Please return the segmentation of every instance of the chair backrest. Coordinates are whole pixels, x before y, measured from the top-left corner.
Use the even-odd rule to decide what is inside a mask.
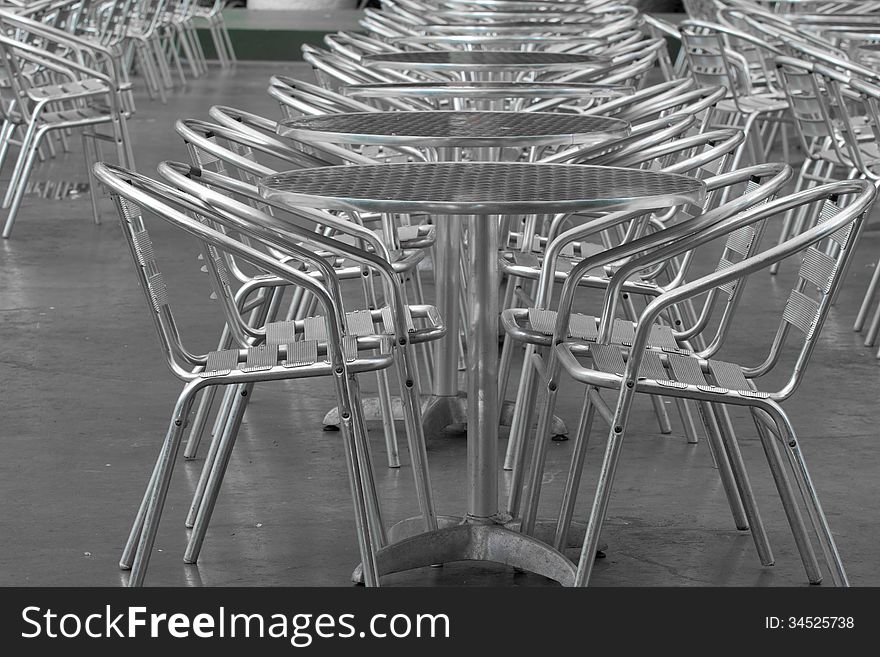
[[[690,19],[712,21],[717,20],[718,4],[713,0],[683,0],[684,9]]]
[[[780,216],[803,205],[820,204],[822,208],[819,223],[806,231],[779,244],[682,286],[660,297],[650,304],[640,317],[630,351],[631,355],[623,374],[626,379],[635,379],[656,319],[670,306],[690,298],[734,284],[741,288],[749,276],[785,259],[799,257],[800,264],[795,283],[784,307],[768,358],[759,367],[738,369],[747,379],[765,375],[777,364],[786,339],[793,329],[802,337],[794,346],[795,354],[793,371],[786,383],[774,393],[765,392],[737,391],[756,398],[783,401],[792,395],[802,380],[810,357],[837,290],[843,281],[858,237],[876,194],[876,189],[864,180],[850,180],[819,186],[777,199],[734,217],[732,221],[753,223]],[[618,271],[607,290],[603,318],[610,317],[623,279],[631,270],[625,266]],[[713,239],[727,227],[723,223],[702,232],[693,240],[704,242]],[[657,250],[653,256],[662,257],[682,246],[674,243]],[[846,208],[840,208],[834,200],[848,195],[854,199]],[[752,343],[756,339],[751,321],[748,336]],[[568,317],[557,317],[561,326],[567,326]],[[609,326],[605,327],[600,340],[609,334]]]
[[[880,86],[855,78],[851,78],[849,85],[853,92],[860,96],[862,106],[866,108],[869,119],[868,124],[874,135],[875,143],[880,143]],[[873,180],[876,176],[873,167],[869,167],[869,174]]]
[[[658,60],[664,79],[669,80],[680,78],[684,71],[684,54],[681,47],[681,34],[676,26],[658,17],[648,15],[644,16],[645,28],[650,36],[657,38],[663,38],[667,43],[667,48],[662,50],[659,55]],[[669,49],[674,43],[676,60],[673,62],[673,54]]]
[[[315,115],[339,112],[348,112],[379,111],[376,107],[351,98],[339,92],[306,83],[284,76],[272,76],[268,94],[279,102],[285,114],[290,118],[303,115]],[[394,109],[408,110],[416,108],[430,109],[429,105],[416,99],[404,99],[388,98],[385,104]]]
[[[829,148],[834,140],[832,127],[828,113],[827,99],[816,78],[813,64],[788,57],[783,56],[776,59],[778,71],[794,122],[795,128],[804,153],[811,157],[815,156],[820,150]]]
[[[681,24],[681,34],[683,47],[688,64],[688,70],[699,86],[721,86],[726,88],[730,94],[735,96],[740,88],[747,84],[746,71],[736,68],[731,64],[723,37],[720,32],[703,27],[690,25],[686,23]]]
[[[666,117],[633,126],[628,136],[601,143],[558,150],[554,153],[541,159],[544,163],[588,163],[594,158],[614,153],[626,156],[648,146],[654,146],[680,137],[688,132],[696,122],[695,117],[684,115]]]
[[[368,68],[354,61],[322,49],[304,44],[302,48],[303,59],[310,64],[320,85],[332,90],[338,90],[341,85],[375,82],[411,82],[420,79],[397,71]],[[437,77],[427,75],[423,77]]]
[[[613,52],[610,62],[595,70],[589,68],[560,74],[555,73],[536,76],[537,80],[564,82],[580,81],[585,82],[599,82],[609,84],[624,84],[637,88],[641,88],[648,75],[653,69],[661,52],[665,47],[665,40],[658,38],[650,38],[629,44]]]
[[[864,102],[866,94],[858,92],[852,85],[853,77],[836,69],[820,64],[815,64],[813,70],[816,81],[820,87],[824,88],[828,97],[824,105],[827,117],[836,129],[835,134],[840,138],[832,140],[832,144],[840,159],[845,163],[853,166],[862,174],[874,180],[878,180],[878,172],[872,158],[868,157],[862,147],[864,137],[861,132],[866,115],[869,119],[868,123],[874,135],[878,135],[877,128],[871,121],[874,117],[869,104]]]
[[[674,98],[686,91],[695,87],[695,81],[690,78],[681,78],[679,79],[666,81],[639,89],[634,94],[613,99],[584,111],[585,114],[598,115],[626,119],[630,116],[653,112],[656,103],[664,102],[667,98]]]
[[[211,119],[224,126],[272,144],[273,148],[282,151],[291,149],[301,152],[307,156],[306,161],[312,160],[311,166],[320,166],[345,163],[374,163],[374,161],[344,147],[329,143],[307,143],[289,137],[277,138],[278,123],[273,119],[243,110],[226,106],[215,105],[210,108],[209,115]]]
[[[292,207],[269,200],[265,201],[265,210],[257,208],[251,199],[263,199],[257,186],[226,174],[175,162],[164,162],[159,168],[160,174],[175,186],[217,208],[224,208],[240,216],[248,216],[252,222],[272,228],[283,227],[283,231],[304,243],[312,244],[323,250],[352,257],[362,262],[374,264],[377,258],[387,263],[391,262],[391,253],[376,233],[358,223],[323,210],[305,207]],[[363,248],[350,243],[353,240],[340,240],[337,235],[348,235],[367,247]]]
[[[723,269],[755,252],[763,229],[759,219],[750,220],[746,214],[775,196],[792,176],[791,167],[785,164],[762,164],[705,179],[707,191],[713,194],[735,188],[743,190],[725,203],[711,210],[692,206],[678,208],[665,224],[652,231],[627,231],[627,238],[616,245],[609,245],[604,253],[588,257],[573,267],[563,288],[559,304],[560,326],[568,326],[562,317],[570,313],[577,280],[583,281],[583,275],[599,265],[614,264],[615,272],[606,295],[602,317],[615,318],[621,289],[629,281],[654,281],[654,294],[680,287],[689,273],[696,249],[722,237],[725,241],[715,270]],[[717,309],[716,296],[708,298],[690,326],[676,325],[673,332],[682,339],[689,339],[702,333],[709,324],[713,311]],[[727,291],[727,301],[715,334],[725,331],[731,308],[738,300],[738,290],[732,285]],[[552,252],[558,252],[570,235],[576,235],[579,229],[574,228],[556,238],[546,252],[548,264],[552,259]],[[542,273],[541,298],[549,303],[548,277]],[[602,224],[621,220],[609,215],[598,222]],[[665,271],[668,282],[661,285],[656,277]],[[631,217],[635,221],[644,221],[644,217]]]
[[[818,221],[816,225],[776,246],[761,252],[730,268],[728,274],[735,275],[737,280],[789,258],[796,257],[799,263],[795,280],[784,307],[768,355],[761,364],[745,370],[746,378],[755,378],[767,374],[780,362],[786,344],[794,352],[792,373],[785,384],[768,396],[779,402],[791,396],[802,380],[822,326],[830,310],[839,287],[843,284],[863,226],[876,196],[876,188],[865,180],[848,180],[823,185],[782,197],[753,212],[759,217],[780,217],[792,210],[802,207],[818,208]],[[840,207],[843,198],[850,199],[845,207]]]
[[[380,37],[393,38],[401,36],[414,35],[418,34],[418,31],[409,26],[396,21],[394,16],[371,8],[367,8],[363,10],[363,18],[359,19],[359,24],[369,33]]]
[[[341,292],[331,264],[325,259],[327,252],[348,258],[362,265],[361,273],[367,274],[370,270],[379,275],[384,291],[384,298],[391,310],[393,328],[398,344],[405,344],[409,322],[406,318],[406,303],[392,264],[392,255],[378,235],[354,221],[346,221],[329,212],[306,207],[293,207],[266,201],[276,211],[269,215],[237,200],[232,196],[259,197],[259,190],[255,187],[220,174],[176,162],[162,162],[157,170],[164,178],[226,219],[228,228],[236,229],[241,224],[249,235],[255,232],[271,243],[279,244],[287,255],[302,259],[324,276],[324,281],[341,316],[344,312]],[[355,244],[336,238],[336,232],[355,238]],[[293,241],[273,242],[277,235]]]
[[[177,121],[176,129],[187,145],[193,163],[203,172],[215,174],[213,184],[242,200],[256,210],[268,216],[291,213],[289,209],[262,199],[257,188],[260,179],[278,172],[258,161],[258,157],[271,157],[275,161],[287,162],[299,168],[306,166],[316,166],[311,162],[302,162],[297,152],[290,149],[280,150],[277,145],[258,137],[237,132],[231,128],[196,120]],[[328,228],[364,239],[381,253],[387,253],[379,238],[373,233],[346,220],[335,219],[331,214],[304,210],[294,214],[310,223],[310,230],[324,231]],[[236,277],[243,280],[247,278],[231,258],[227,265]],[[376,162],[363,158],[370,163]],[[236,184],[234,180],[245,184]]]
[[[214,289],[226,315],[227,324],[242,348],[265,340],[265,327],[251,327],[239,312],[223,255],[232,254],[292,284],[301,286],[317,296],[324,309],[330,343],[328,347],[333,363],[344,363],[339,347],[344,331],[333,294],[329,289],[290,265],[283,263],[255,247],[264,237],[256,231],[250,231],[250,244],[232,237],[232,231],[249,230],[245,225],[213,211],[210,207],[179,190],[131,171],[104,163],[97,163],[94,168],[95,177],[105,185],[117,206],[121,226],[162,347],[163,354],[171,371],[182,380],[191,380],[199,376],[193,369],[208,366],[209,355],[191,352],[184,346],[172,310],[165,279],[158,266],[154,247],[145,222],[145,216],[157,217],[190,234],[199,240]],[[293,245],[285,245],[298,256],[309,258],[309,254]],[[324,266],[330,287],[334,285],[332,270]]]
[[[754,86],[770,92],[776,92],[775,70],[773,64],[773,58],[784,53],[778,40],[770,40],[764,35],[754,35],[751,29],[741,29],[715,21],[688,20],[685,24],[692,32],[696,27],[706,34],[713,33],[720,35],[726,48],[725,54],[734,64],[745,67],[748,80]]]

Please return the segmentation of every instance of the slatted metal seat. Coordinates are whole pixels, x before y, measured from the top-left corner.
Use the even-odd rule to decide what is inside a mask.
[[[111,92],[110,87],[102,80],[88,78],[71,82],[30,87],[26,91],[27,95],[34,100],[66,100]]]
[[[701,358],[677,349],[650,350],[645,351],[639,365],[637,386],[651,383],[683,391],[710,393],[725,395],[731,393],[750,398],[770,398],[770,393],[756,390],[746,377],[741,366],[725,361]],[[594,344],[589,347],[589,356],[596,371],[621,377],[626,370],[626,360],[629,356],[629,351],[614,344]]]
[[[556,327],[557,315],[556,311],[544,309],[528,308],[516,313],[509,312],[508,317],[516,320],[522,332],[533,331],[536,335],[534,344],[549,346]],[[570,318],[567,338],[573,338],[595,343],[599,336],[599,318],[591,315],[572,313]],[[652,328],[649,343],[651,347],[671,353],[693,353],[690,349],[681,346],[677,340],[672,328],[666,325],[658,324]],[[631,346],[636,324],[628,320],[615,318],[610,339],[613,345]],[[523,311],[527,313],[526,317],[521,316]],[[539,335],[543,335],[545,339],[541,340]]]

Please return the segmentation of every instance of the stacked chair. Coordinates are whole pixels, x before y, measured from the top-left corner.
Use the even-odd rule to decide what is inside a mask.
[[[121,165],[132,170],[136,167],[127,124],[135,111],[132,77],[134,70],[142,74],[148,93],[164,101],[174,84],[170,66],[175,66],[181,84],[187,82],[182,62],[187,62],[190,74],[197,77],[206,73],[207,63],[194,27],[197,18],[207,22],[221,66],[228,67],[236,60],[222,16],[223,0],[215,0],[203,7],[195,0],[113,0],[97,2],[86,0],[54,0],[0,7],[0,48],[3,60],[0,75],[0,166],[4,165],[14,145],[19,149],[3,198],[2,207],[7,210],[2,237],[9,238],[22,204],[34,164],[69,148],[68,138],[75,131],[82,135],[87,168],[102,157],[101,143],[112,142]],[[94,218],[99,221],[95,185],[91,185]]]
[[[784,93],[790,108],[790,118],[804,159],[796,181],[796,188],[801,189],[843,178],[863,178],[878,184],[878,167],[880,160],[874,116],[880,83],[880,73],[859,57],[859,42],[853,42],[852,32],[877,23],[877,14],[862,14],[857,3],[835,7],[834,15],[769,12],[767,8],[748,1],[711,2],[716,23],[750,34],[765,44],[763,49],[772,48],[779,51],[773,58],[778,86]],[[876,345],[880,327],[880,269],[876,267],[854,323],[854,331],[865,331],[865,346]],[[781,242],[814,224],[817,216],[802,209],[787,215],[779,238]],[[771,272],[776,273],[779,265],[773,265]]]
[[[782,407],[802,380],[831,305],[843,283],[875,194],[879,88],[834,42],[812,59],[825,33],[805,29],[760,6],[736,2],[686,2],[690,20],[678,28],[619,3],[596,0],[568,5],[553,20],[515,15],[537,35],[524,48],[601,55],[603,67],[510,80],[531,85],[588,84],[608,92],[579,100],[506,98],[505,109],[586,114],[627,120],[630,134],[598,144],[516,152],[517,160],[626,167],[684,174],[704,181],[706,200],[661,211],[593,212],[499,222],[501,249],[492,254],[504,275],[500,396],[515,399],[505,467],[512,470],[507,510],[526,535],[535,533],[559,391],[580,382],[583,402],[552,542],[561,551],[568,543],[594,419],[599,416],[609,427],[574,583],[588,584],[635,396],[649,394],[662,434],[673,430],[664,399],[673,399],[688,442],[706,438],[737,529],[751,532],[761,565],[775,562],[728,407],[749,409],[809,582],[818,583],[827,571],[835,584],[847,585],[845,569],[809,473],[793,423]],[[124,235],[169,367],[184,384],[121,560],[134,586],[143,583],[178,453],[195,459],[203,438],[210,442],[186,523],[192,530],[183,560],[196,563],[255,382],[325,376],[334,382],[364,583],[379,584],[377,551],[391,543],[374,477],[358,375],[375,374],[388,466],[402,466],[394,420],[403,419],[421,526],[437,529],[419,393],[432,382],[433,357],[428,344],[446,334],[444,320],[426,298],[422,277],[436,238],[433,224],[423,216],[351,215],[273,203],[259,195],[258,181],[281,170],[430,159],[425,149],[335,145],[277,137],[278,120],[340,113],[453,109],[449,98],[379,95],[367,101],[356,96],[367,87],[458,83],[463,94],[477,94],[478,83],[445,74],[368,67],[362,57],[406,49],[429,51],[478,48],[515,51],[503,11],[466,9],[456,1],[386,0],[381,10],[365,9],[360,31],[329,35],[322,47],[302,47],[318,83],[278,75],[269,81],[268,93],[279,105],[276,118],[222,105],[176,123],[191,162],[164,161],[157,180],[135,172],[123,157],[121,166],[99,163],[93,169],[116,203]],[[182,343],[147,228],[161,220],[196,238],[202,262],[225,316],[216,351],[197,355]],[[126,27],[127,42],[152,91],[161,96],[171,61],[182,80],[181,52],[195,75],[202,57],[185,24],[198,16],[208,20],[221,61],[233,61],[217,8],[152,0],[162,10]],[[761,361],[744,363],[723,356],[749,279],[788,261],[798,262],[793,289],[778,313],[778,328]],[[772,157],[793,129],[806,161],[797,172]],[[601,298],[590,314],[574,312],[575,304],[588,292]],[[762,383],[792,361],[791,374],[781,387]],[[434,38],[458,29],[481,36],[473,41]],[[860,317],[863,323],[879,287],[876,274]],[[682,44],[678,55],[667,50],[667,40]],[[880,309],[867,332],[875,340]],[[519,359],[523,362],[518,382],[510,375]]]

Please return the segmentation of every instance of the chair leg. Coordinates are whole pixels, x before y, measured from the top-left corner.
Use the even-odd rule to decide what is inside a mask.
[[[391,393],[387,370],[381,370],[376,372],[378,391],[378,398],[380,406],[386,450],[387,460],[387,464],[389,468],[400,468],[400,461],[398,443],[394,418]]]
[[[187,82],[179,52],[180,46],[179,40],[180,42],[179,34],[175,28],[170,34],[169,39],[169,51],[178,73],[181,82],[182,88],[187,89]]]
[[[558,368],[551,354],[547,367],[547,380],[545,385],[539,385],[542,391],[542,402],[540,408],[533,446],[528,479],[525,483],[525,487],[523,495],[524,502],[521,512],[522,523],[520,528],[523,533],[532,535],[538,514],[538,510],[545,466],[547,449],[550,442],[549,437],[553,415],[555,410],[558,391],[558,373],[553,370]]]
[[[590,513],[576,573],[574,585],[580,587],[588,585],[608,508],[615,474],[619,460],[624,433],[624,425],[631,401],[621,395],[608,436],[593,502]]]
[[[220,64],[221,68],[226,69],[229,65],[227,54],[225,50],[225,43],[223,42],[223,38],[219,31],[218,27],[214,21],[209,19],[208,22],[208,27],[209,31],[217,58]]]
[[[509,488],[507,511],[510,515],[515,517],[519,515],[526,464],[526,454],[529,442],[528,438],[534,406],[537,399],[538,382],[532,359],[537,354],[536,347],[528,344],[525,349],[520,380],[509,434],[508,445],[504,465],[504,470],[512,470]]]
[[[89,192],[92,208],[94,221],[97,226],[101,224],[99,207],[98,192],[98,187],[99,183],[92,173],[92,164],[97,161],[97,154],[91,142],[95,137],[84,130],[81,135],[83,148],[83,152],[89,184]]]
[[[880,305],[878,305],[877,309],[876,309],[870,325],[866,334],[864,342],[865,346],[874,346],[878,333],[880,333]]]
[[[205,497],[211,473],[218,456],[221,445],[227,434],[227,429],[230,425],[230,421],[237,401],[241,406],[245,405],[243,399],[237,400],[236,396],[237,389],[234,385],[224,388],[223,401],[215,419],[216,430],[212,434],[210,442],[184,524],[189,529],[193,528]],[[217,388],[217,385],[210,388]],[[205,395],[210,391],[206,390]]]
[[[158,36],[151,40],[151,45],[154,51],[156,60],[163,83],[166,89],[173,89],[174,85],[167,59],[167,55],[165,51],[165,44],[167,41],[167,37],[162,37]]]
[[[253,383],[234,386],[234,398],[227,421],[212,459],[206,461],[203,472],[208,471],[204,494],[201,498],[183,559],[185,563],[192,564],[197,562],[228,465],[244,414],[247,398],[253,388]]]
[[[196,78],[200,77],[201,71],[197,65],[194,54],[192,50],[192,46],[187,34],[186,28],[180,24],[176,29],[178,45],[186,58],[193,77]]]
[[[556,534],[554,540],[554,547],[561,552],[565,549],[572,520],[589,442],[590,433],[596,410],[590,399],[591,389],[588,385],[585,391],[582,410],[574,440],[572,457],[570,462],[570,466],[564,489],[557,522]]]
[[[32,142],[27,150],[23,150],[21,154],[25,156],[25,160],[16,183],[16,187],[8,213],[2,236],[5,240],[10,237],[14,223],[21,205],[31,170],[33,166],[36,153],[46,131],[42,130],[36,132]]]
[[[378,571],[375,550],[385,545],[387,539],[380,517],[370,461],[369,446],[360,397],[359,386],[355,376],[337,372],[334,377],[337,388],[337,400],[339,405],[341,422],[340,427],[346,450],[346,458],[355,507],[355,515],[364,574],[364,582],[366,586],[378,586]]]
[[[405,346],[396,353],[395,362],[398,376],[403,386],[402,404],[403,404],[407,438],[419,506],[425,521],[425,530],[437,529],[437,523],[432,488],[430,480],[424,433],[422,422],[421,403],[417,379],[412,369],[412,358],[409,347]]]
[[[400,468],[399,450],[393,411],[392,399],[387,369],[376,371],[378,399],[383,427],[383,432],[385,440],[387,464],[389,468]],[[364,297],[367,307],[375,308],[379,307],[378,299],[372,279],[361,278]]]
[[[216,394],[216,387],[212,387],[200,394],[198,406],[194,417],[190,425],[190,433],[184,451],[184,456],[185,460],[194,460],[197,456],[198,450]]]
[[[672,429],[670,419],[666,409],[664,400],[661,396],[651,395],[651,401],[655,416],[657,420],[661,434],[667,435],[672,433]],[[637,321],[639,315],[636,310],[631,297],[629,294],[624,294],[624,299],[622,304],[626,318],[633,322]]]
[[[420,373],[422,386],[421,384],[422,389],[431,389],[433,384],[433,362],[430,342],[423,342],[419,347],[419,355],[422,361],[422,365]],[[425,304],[425,296],[421,277],[421,273],[417,267],[412,271],[411,281],[413,289],[413,298],[416,304]]]
[[[200,387],[200,382],[191,382],[179,398],[148,489],[145,501],[142,525],[138,532],[137,547],[132,564],[128,587],[142,587],[155,541],[174,466],[184,430],[184,422],[192,402],[194,392]]]
[[[0,129],[0,168],[1,170],[6,159],[13,134],[17,125],[9,121],[4,121],[3,124],[2,129]]]
[[[785,512],[798,550],[810,583],[815,584],[821,582],[822,577],[814,549],[807,533],[803,517],[798,506],[776,442],[776,437],[770,434],[757,415],[757,411],[753,409],[752,416],[760,439],[779,495]]]
[[[771,410],[767,409],[778,429],[783,442],[787,447],[786,453],[793,470],[795,478],[808,511],[814,530],[818,537],[826,562],[836,586],[849,586],[849,582],[835,541],[811,478],[796,435],[788,418],[778,405],[773,405]]]
[[[7,184],[7,189],[2,202],[2,208],[10,208],[14,196],[18,186],[22,170],[28,157],[28,153],[34,142],[35,135],[38,130],[35,123],[29,123],[22,138],[21,137],[19,152],[11,177]],[[39,151],[39,145],[34,150]]]
[[[871,304],[873,303],[878,291],[880,288],[880,262],[874,270],[867,290],[860,306],[857,317],[854,324],[853,330],[857,332],[861,331],[870,311]]]
[[[222,15],[217,15],[218,23],[220,27],[220,31],[226,46],[226,52],[231,65],[237,63],[237,57],[231,40],[231,36],[223,18]]]
[[[745,466],[727,409],[724,405],[710,404],[709,409],[715,416],[720,433],[722,447],[727,457],[740,499],[745,512],[760,561],[765,566],[773,565],[775,561]]]

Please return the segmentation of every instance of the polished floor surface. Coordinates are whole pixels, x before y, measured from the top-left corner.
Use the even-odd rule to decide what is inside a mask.
[[[75,187],[87,180],[77,143],[71,153],[41,165],[34,173],[35,193],[28,196],[12,239],[0,243],[0,585],[118,585],[126,580],[116,563],[180,386],[164,366],[112,207],[105,200],[103,224],[92,223],[88,195]],[[181,563],[187,533],[182,522],[203,461],[179,462],[148,577],[151,585],[347,585],[357,552],[339,434],[322,431],[321,420],[334,395],[324,381],[259,386],[245,420],[198,567]],[[648,404],[639,399],[624,449],[607,525],[608,555],[594,568],[594,585],[800,586],[806,581],[749,417],[735,412],[740,439],[777,559],[774,567],[761,567],[749,535],[735,530],[706,444],[687,445],[673,411],[674,433],[661,436]],[[880,250],[880,232],[866,233],[846,286],[825,327],[804,385],[786,406],[794,422],[854,585],[880,585],[880,443],[880,363],[850,327]],[[177,117],[205,117],[211,104],[227,104],[277,116],[277,108],[264,92],[270,73],[309,74],[300,64],[242,64],[234,73],[216,71],[171,96],[167,105],[141,98],[131,130],[140,171],[151,172],[162,159],[186,159],[186,150],[172,130]],[[184,339],[207,350],[217,338],[219,313],[191,245],[160,225],[152,228],[159,261],[168,276]],[[763,272],[752,279],[726,357],[757,363],[765,352],[794,270],[791,264],[775,279]],[[400,585],[545,585],[551,582],[501,567],[463,563],[390,576],[386,583]],[[440,513],[456,514],[465,508],[465,440],[459,435],[432,445],[429,454]],[[408,462],[395,471],[385,467],[381,432],[370,434],[375,448],[376,476],[388,522],[408,517],[416,511]],[[571,451],[571,442],[552,443],[547,474],[546,512],[552,512]],[[605,428],[596,423],[583,490],[593,486]],[[562,395],[561,415],[575,424],[581,392],[569,386]],[[42,198],[56,192],[62,200]]]

